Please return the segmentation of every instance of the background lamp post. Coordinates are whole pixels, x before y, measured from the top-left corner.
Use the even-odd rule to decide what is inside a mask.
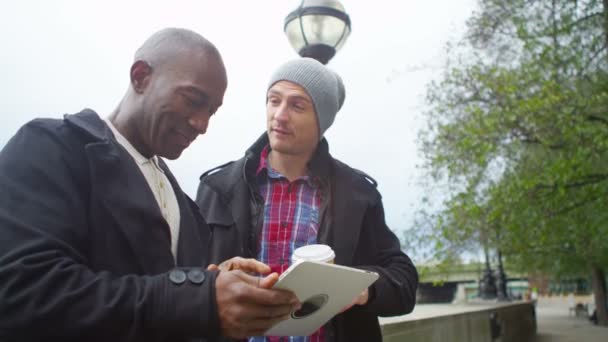
[[[507,277],[504,271],[502,260],[502,254],[500,249],[497,250],[498,267],[496,273],[496,277],[497,297],[499,301],[510,301],[507,289]]]
[[[351,31],[351,22],[342,5],[338,0],[302,0],[300,6],[295,10],[288,14],[285,19],[284,28],[285,33],[289,41],[292,46],[300,56],[313,58],[324,64],[328,62],[344,44]]]
[[[497,290],[494,276],[490,265],[488,247],[484,243],[485,267],[482,277],[479,283],[479,297],[483,299],[493,299],[497,298]]]

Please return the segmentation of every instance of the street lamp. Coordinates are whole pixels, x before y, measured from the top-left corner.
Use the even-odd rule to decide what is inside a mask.
[[[502,254],[500,248],[498,248],[497,251],[498,266],[496,274],[497,297],[499,301],[509,301],[509,296],[507,290],[507,277],[504,271],[502,260]]]
[[[479,296],[483,299],[495,299],[497,296],[497,290],[494,276],[490,265],[488,247],[484,242],[483,249],[484,247],[485,263],[485,268],[481,279],[479,283]]]
[[[303,57],[311,57],[326,65],[329,61],[344,44],[351,31],[351,22],[342,5],[338,0],[303,0],[298,8],[287,15],[284,25],[284,30],[290,43],[299,55]]]

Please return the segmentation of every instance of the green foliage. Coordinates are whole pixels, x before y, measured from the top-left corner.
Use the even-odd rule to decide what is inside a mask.
[[[468,22],[469,31],[464,41],[450,49],[445,73],[440,81],[431,84],[428,89],[427,127],[420,135],[421,148],[426,160],[426,167],[437,182],[455,183],[440,213],[421,212],[408,242],[426,245],[430,257],[441,259],[443,255],[483,247],[499,247],[510,263],[528,270],[541,270],[556,275],[574,275],[589,270],[592,265],[608,266],[608,109],[608,10],[601,1],[513,0],[480,0],[480,9]]]

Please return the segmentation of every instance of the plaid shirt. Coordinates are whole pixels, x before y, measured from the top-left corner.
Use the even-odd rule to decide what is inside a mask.
[[[291,255],[295,249],[305,245],[317,243],[321,197],[320,189],[314,183],[311,177],[301,177],[291,182],[275,170],[271,168],[268,162],[269,147],[267,145],[261,153],[259,166],[256,174],[260,193],[264,199],[264,215],[262,233],[260,237],[258,259],[271,267],[272,271],[280,274],[289,268]],[[323,342],[323,327],[310,336],[274,337],[253,337],[248,340],[251,342],[276,342],[280,341],[299,342]]]

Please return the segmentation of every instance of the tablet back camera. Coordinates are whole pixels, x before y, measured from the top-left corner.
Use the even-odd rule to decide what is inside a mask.
[[[328,300],[328,296],[324,294],[319,294],[309,298],[303,302],[301,307],[299,310],[292,312],[291,316],[295,319],[301,319],[311,315],[316,312],[320,309],[326,304]]]

